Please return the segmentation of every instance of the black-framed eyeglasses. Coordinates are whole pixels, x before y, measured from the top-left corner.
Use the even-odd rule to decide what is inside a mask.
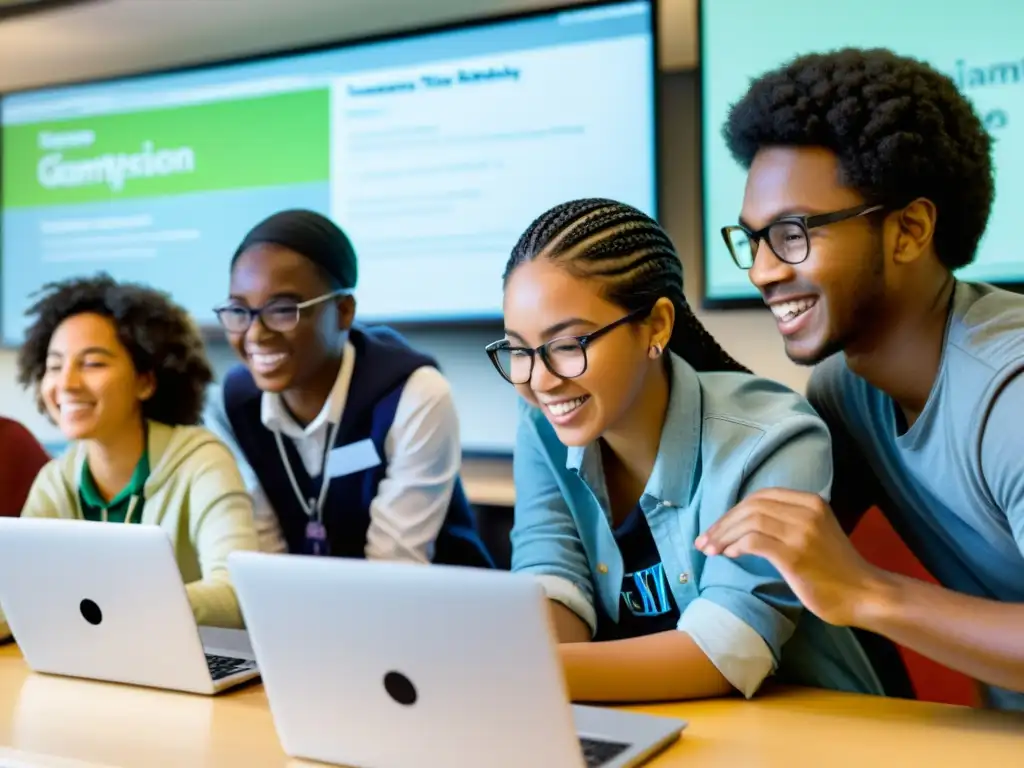
[[[637,320],[651,312],[649,307],[631,313],[599,329],[584,335],[555,338],[535,348],[515,346],[506,338],[489,344],[484,348],[496,370],[510,383],[515,385],[528,383],[531,379],[535,360],[538,355],[548,370],[557,377],[564,379],[576,378],[586,372],[588,364],[587,350],[595,341],[618,327]]]
[[[268,331],[289,332],[297,326],[304,311],[338,297],[350,295],[351,291],[347,289],[341,289],[302,302],[285,298],[273,299],[261,307],[253,308],[233,301],[214,309],[220,323],[228,333],[238,334],[247,332],[257,317]]]
[[[864,204],[834,212],[807,216],[788,216],[777,219],[758,231],[752,231],[741,225],[723,226],[721,233],[733,260],[740,269],[748,270],[753,266],[761,239],[765,240],[775,257],[788,264],[798,264],[806,260],[810,253],[810,243],[809,230],[866,215],[882,209],[883,205]]]

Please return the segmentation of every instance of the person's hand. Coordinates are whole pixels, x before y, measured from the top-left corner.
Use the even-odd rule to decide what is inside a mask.
[[[871,593],[879,572],[861,557],[842,530],[829,505],[817,494],[780,489],[765,489],[747,497],[696,539],[695,546],[707,556],[720,555],[732,558],[747,555],[762,557],[776,568],[805,607],[826,622],[840,626],[856,625],[858,610]]]

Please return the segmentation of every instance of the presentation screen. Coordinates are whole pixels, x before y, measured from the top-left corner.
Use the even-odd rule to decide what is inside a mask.
[[[229,259],[245,233],[262,218],[281,209],[307,208],[329,215],[349,233],[359,256],[358,313],[363,320],[403,322],[459,321],[500,317],[502,268],[516,240],[532,219],[554,204],[582,196],[611,196],[656,215],[655,72],[652,8],[647,1],[605,4],[383,41],[177,72],[9,95],[2,101],[2,330],[7,345],[21,341],[30,294],[46,282],[105,271],[120,279],[156,284],[185,305],[203,326],[216,323],[212,308],[227,298]]]
[[[996,198],[989,223],[975,262],[957,273],[961,278],[1007,285],[1018,289],[1024,285],[1024,261],[1019,244],[1019,219],[1024,203],[1024,96],[1024,60],[1020,42],[1024,33],[1024,3],[1001,0],[976,0],[970,4],[939,6],[930,0],[904,0],[898,4],[881,0],[785,0],[776,4],[757,0],[708,0],[700,3],[700,44],[702,88],[702,124],[704,263],[705,303],[710,307],[751,303],[758,295],[745,273],[734,265],[719,232],[722,226],[738,223],[746,175],[731,157],[720,134],[730,106],[743,95],[751,79],[803,53],[824,52],[844,47],[882,47],[925,61],[951,77],[974,106],[994,138],[993,160],[996,168]]]

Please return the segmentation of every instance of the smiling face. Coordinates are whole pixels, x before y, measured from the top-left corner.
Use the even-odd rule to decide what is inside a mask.
[[[887,263],[884,238],[875,218],[857,217],[809,230],[810,254],[801,264],[787,264],[776,257],[765,242],[761,242],[749,277],[773,312],[789,358],[800,364],[812,365],[847,346],[883,323],[887,276]],[[773,147],[759,150],[749,170],[740,222],[753,232],[786,215],[811,215],[837,212],[866,203],[855,190],[841,185],[838,161],[833,152],[816,148]]]
[[[325,301],[302,310],[295,328],[285,331],[269,330],[263,322],[255,319],[245,333],[228,333],[229,343],[251,372],[258,387],[264,391],[281,393],[291,389],[309,386],[340,354],[345,332],[352,323],[355,304],[351,297]],[[229,304],[252,308],[292,306],[330,294],[334,289],[311,261],[293,250],[272,244],[257,244],[247,249],[236,261],[231,274]]]
[[[561,378],[550,372],[537,354],[530,381],[516,386],[520,395],[543,411],[563,444],[570,446],[585,446],[626,420],[637,404],[655,366],[648,354],[652,339],[666,339],[671,330],[672,316],[660,304],[649,320],[622,324],[596,339],[586,349],[586,370],[575,378]],[[516,347],[534,348],[554,340],[593,333],[623,318],[628,311],[602,298],[597,282],[575,277],[547,259],[542,258],[518,265],[507,280],[504,296],[504,321],[507,339]]]
[[[120,432],[141,419],[142,403],[154,394],[155,388],[154,377],[150,374],[138,375],[128,351],[120,341],[114,321],[100,315],[88,313],[70,317],[59,325],[50,339],[45,371],[38,391],[47,412],[69,440],[102,440]]]

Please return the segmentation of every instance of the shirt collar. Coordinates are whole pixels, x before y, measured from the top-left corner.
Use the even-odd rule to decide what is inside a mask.
[[[701,445],[702,402],[701,383],[696,371],[680,357],[669,351],[667,363],[670,367],[670,390],[668,406],[654,466],[643,495],[655,501],[678,506],[688,503],[693,489],[696,471],[699,465]],[[567,448],[566,468],[575,472],[593,489],[603,489],[604,484],[600,443],[595,441],[585,446]]]
[[[346,342],[338,375],[327,399],[318,415],[304,428],[295,421],[279,394],[264,392],[261,398],[261,421],[266,428],[296,440],[307,438],[326,428],[330,424],[339,422],[344,411],[354,368],[355,356],[355,349],[351,342]]]
[[[83,505],[95,509],[115,509],[124,504],[128,503],[133,496],[142,496],[145,484],[150,474],[148,451],[144,450],[127,485],[108,503],[102,497],[86,461],[82,465],[79,491]]]

